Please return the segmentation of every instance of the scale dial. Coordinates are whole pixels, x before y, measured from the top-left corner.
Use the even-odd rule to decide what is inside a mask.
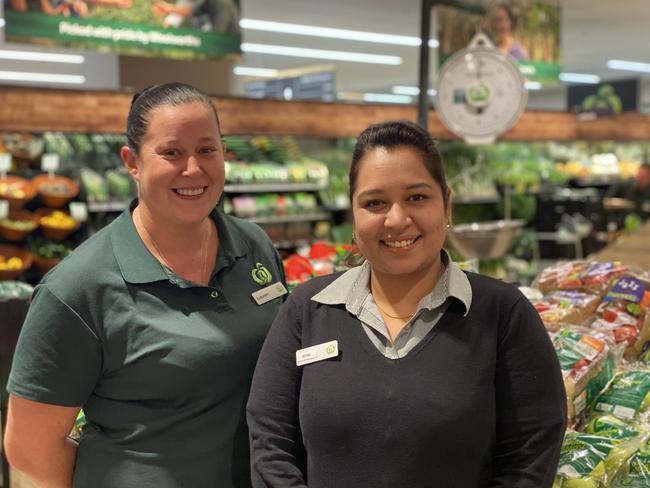
[[[438,76],[437,94],[435,100],[436,111],[442,121],[450,130],[470,143],[485,144],[493,142],[497,136],[513,126],[525,108],[527,97],[524,80],[515,61],[498,51],[484,34],[480,33],[474,37],[469,47],[453,55],[445,62]]]

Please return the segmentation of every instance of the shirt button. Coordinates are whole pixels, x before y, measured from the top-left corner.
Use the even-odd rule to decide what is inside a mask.
[[[216,291],[212,291],[210,295],[213,298],[217,298],[219,295],[218,291],[214,290]]]

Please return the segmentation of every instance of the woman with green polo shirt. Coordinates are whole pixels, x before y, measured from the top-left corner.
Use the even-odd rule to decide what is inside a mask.
[[[222,488],[250,486],[247,435],[244,413],[249,384],[259,349],[285,294],[282,262],[266,234],[254,224],[222,214],[215,206],[224,189],[224,160],[218,116],[209,98],[192,86],[174,83],[147,88],[133,98],[127,124],[128,145],[121,149],[122,160],[138,186],[138,199],[115,221],[86,241],[42,280],[37,287],[17,347],[8,385],[10,396],[5,448],[10,463],[47,488],[91,487]],[[67,438],[81,407],[87,419],[78,447]]]

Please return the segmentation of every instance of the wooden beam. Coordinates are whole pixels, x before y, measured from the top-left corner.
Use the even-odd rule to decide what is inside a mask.
[[[215,97],[224,134],[255,135],[287,135],[321,137],[355,137],[370,124],[391,119],[417,120],[416,106],[312,102],[288,102],[275,100],[226,97]],[[37,132],[46,131],[122,133],[124,129],[132,94],[100,91],[79,91],[10,87],[0,88],[0,130]],[[502,136],[501,140],[524,141],[555,140],[559,141],[580,140],[650,140],[650,116],[633,113],[587,121],[577,120],[575,114],[558,112],[526,112],[515,126]],[[428,129],[436,138],[447,139],[457,138],[441,122],[434,111],[428,111]]]

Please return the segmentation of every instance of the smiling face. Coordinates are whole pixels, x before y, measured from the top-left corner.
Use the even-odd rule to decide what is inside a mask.
[[[127,168],[139,185],[139,204],[144,205],[154,221],[169,223],[196,223],[204,219],[214,208],[223,191],[225,176],[223,150],[216,118],[210,107],[201,102],[192,102],[179,105],[162,105],[149,112],[147,130],[141,141],[138,155],[126,147],[122,149],[122,156]]]
[[[441,265],[440,254],[445,238],[445,229],[450,217],[449,206],[445,206],[442,190],[423,162],[422,154],[412,147],[400,146],[389,149],[378,147],[370,151],[360,160],[356,186],[352,199],[356,241],[362,255],[368,260],[373,272],[388,275],[418,275],[435,273]]]

